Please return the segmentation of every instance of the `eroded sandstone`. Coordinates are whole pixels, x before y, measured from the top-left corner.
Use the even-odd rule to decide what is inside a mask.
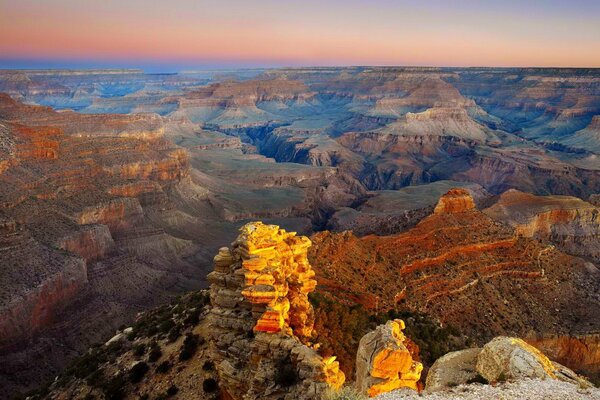
[[[243,226],[238,237],[232,244],[232,248],[222,248],[214,259],[215,269],[208,277],[211,284],[212,323],[211,356],[215,363],[224,390],[234,399],[317,399],[329,388],[338,388],[344,383],[344,375],[334,357],[321,358],[310,339],[313,335],[313,311],[307,296],[315,287],[314,273],[307,260],[307,249],[310,245],[308,238],[284,231],[277,226],[254,222]]]
[[[414,360],[412,355],[405,343],[406,339],[402,331],[406,326],[402,320],[391,320],[384,325],[380,325],[373,331],[364,336],[360,341],[356,361],[356,386],[359,391],[366,394],[370,397],[404,387],[416,390],[423,366],[420,362]]]

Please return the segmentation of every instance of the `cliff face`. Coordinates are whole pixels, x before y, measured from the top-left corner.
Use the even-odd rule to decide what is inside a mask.
[[[50,353],[44,350],[48,342],[58,342],[57,348],[79,351],[88,343],[105,335],[137,311],[142,304],[150,305],[172,292],[175,280],[183,280],[182,275],[195,269],[181,257],[182,252],[193,254],[198,251],[191,243],[166,234],[163,228],[169,220],[156,208],[171,209],[176,207],[167,194],[173,187],[183,185],[188,177],[189,167],[186,153],[165,140],[163,123],[158,116],[83,115],[70,112],[55,112],[49,108],[21,104],[5,95],[0,95],[0,124],[1,128],[0,167],[0,219],[6,222],[0,232],[0,256],[7,267],[0,274],[2,320],[0,324],[1,386],[9,388],[29,384],[56,371],[72,355],[71,350]],[[32,365],[34,358],[39,368],[24,369],[22,365]],[[107,319],[110,323],[96,324],[94,319]],[[170,269],[178,278],[165,277]],[[147,294],[150,287],[157,289],[153,295]]]
[[[539,349],[553,359],[568,367],[594,378],[600,377],[600,372],[598,366],[600,362],[600,334],[577,335],[540,335],[527,338],[526,341]]]
[[[40,243],[30,236],[29,232],[17,229],[15,225],[0,237],[0,260],[5,267],[2,276],[1,298],[2,302],[0,325],[0,347],[6,349],[31,337],[56,320],[59,313],[68,305],[75,300],[88,284],[88,270],[84,260]]]
[[[596,261],[600,260],[600,210],[595,206],[577,198],[565,196],[537,196],[513,190],[509,190],[501,195],[497,202],[492,206],[486,209],[484,213],[497,220],[514,227],[517,234],[542,240],[555,244],[562,250],[571,254],[584,257]]]
[[[318,355],[310,340],[313,335],[313,311],[307,297],[308,293],[314,290],[316,282],[306,255],[310,242],[307,237],[299,237],[280,229],[276,226],[256,222],[242,226],[240,236],[233,242],[231,250],[223,247],[215,258],[215,270],[207,277],[211,283],[212,356],[220,378],[223,390],[234,399],[317,399],[330,387],[337,389],[344,383],[344,377],[334,357],[323,358]],[[283,383],[279,377],[282,369],[289,370],[290,377]]]

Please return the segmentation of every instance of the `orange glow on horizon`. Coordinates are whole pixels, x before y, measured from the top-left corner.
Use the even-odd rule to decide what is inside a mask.
[[[67,0],[51,0],[42,5],[30,0],[0,6],[0,17],[0,53],[3,58],[34,58],[223,61],[274,61],[289,65],[414,65],[457,66],[559,66],[600,67],[600,30],[593,20],[564,21],[558,16],[547,17],[544,21],[529,20],[524,16],[505,19],[484,13],[476,14],[450,12],[445,16],[424,12],[406,15],[403,9],[388,13],[375,8],[348,9],[341,1],[335,9],[328,8],[322,13],[299,11],[300,15],[293,13],[289,4],[282,10],[271,7],[265,13],[245,14],[246,7],[229,9],[214,2],[177,0],[184,3],[175,10],[158,6],[149,9],[121,8],[117,4],[86,6]],[[141,7],[144,2],[130,1]],[[335,14],[338,8],[347,12]],[[372,21],[378,15],[381,21]]]

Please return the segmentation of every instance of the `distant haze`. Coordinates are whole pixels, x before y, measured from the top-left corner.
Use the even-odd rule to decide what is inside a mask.
[[[462,0],[319,0],[292,1],[274,0],[246,1],[200,0],[114,0],[92,1],[70,0],[0,0],[0,67],[38,68],[95,67],[139,67],[152,70],[174,70],[198,67],[247,67],[270,66],[345,65],[510,66],[551,66],[600,67],[600,1],[594,0],[506,0],[500,1]]]

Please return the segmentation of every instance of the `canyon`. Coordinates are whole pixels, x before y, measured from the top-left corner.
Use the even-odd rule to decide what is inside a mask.
[[[213,257],[245,224],[258,219],[311,238],[308,254],[318,285],[313,295],[373,318],[389,310],[423,314],[483,344],[499,334],[522,337],[567,366],[597,374],[599,259],[599,218],[600,169],[597,132],[600,113],[600,74],[594,69],[350,67],[344,68],[287,68],[150,74],[137,70],[0,70],[0,219],[0,288],[0,385],[12,393],[26,391],[57,375],[75,356],[108,337],[141,312],[189,291],[208,287]],[[355,373],[353,360],[360,338],[354,337],[338,355],[341,371]],[[264,326],[280,325],[272,312]],[[322,327],[321,311],[315,306],[316,324]]]

